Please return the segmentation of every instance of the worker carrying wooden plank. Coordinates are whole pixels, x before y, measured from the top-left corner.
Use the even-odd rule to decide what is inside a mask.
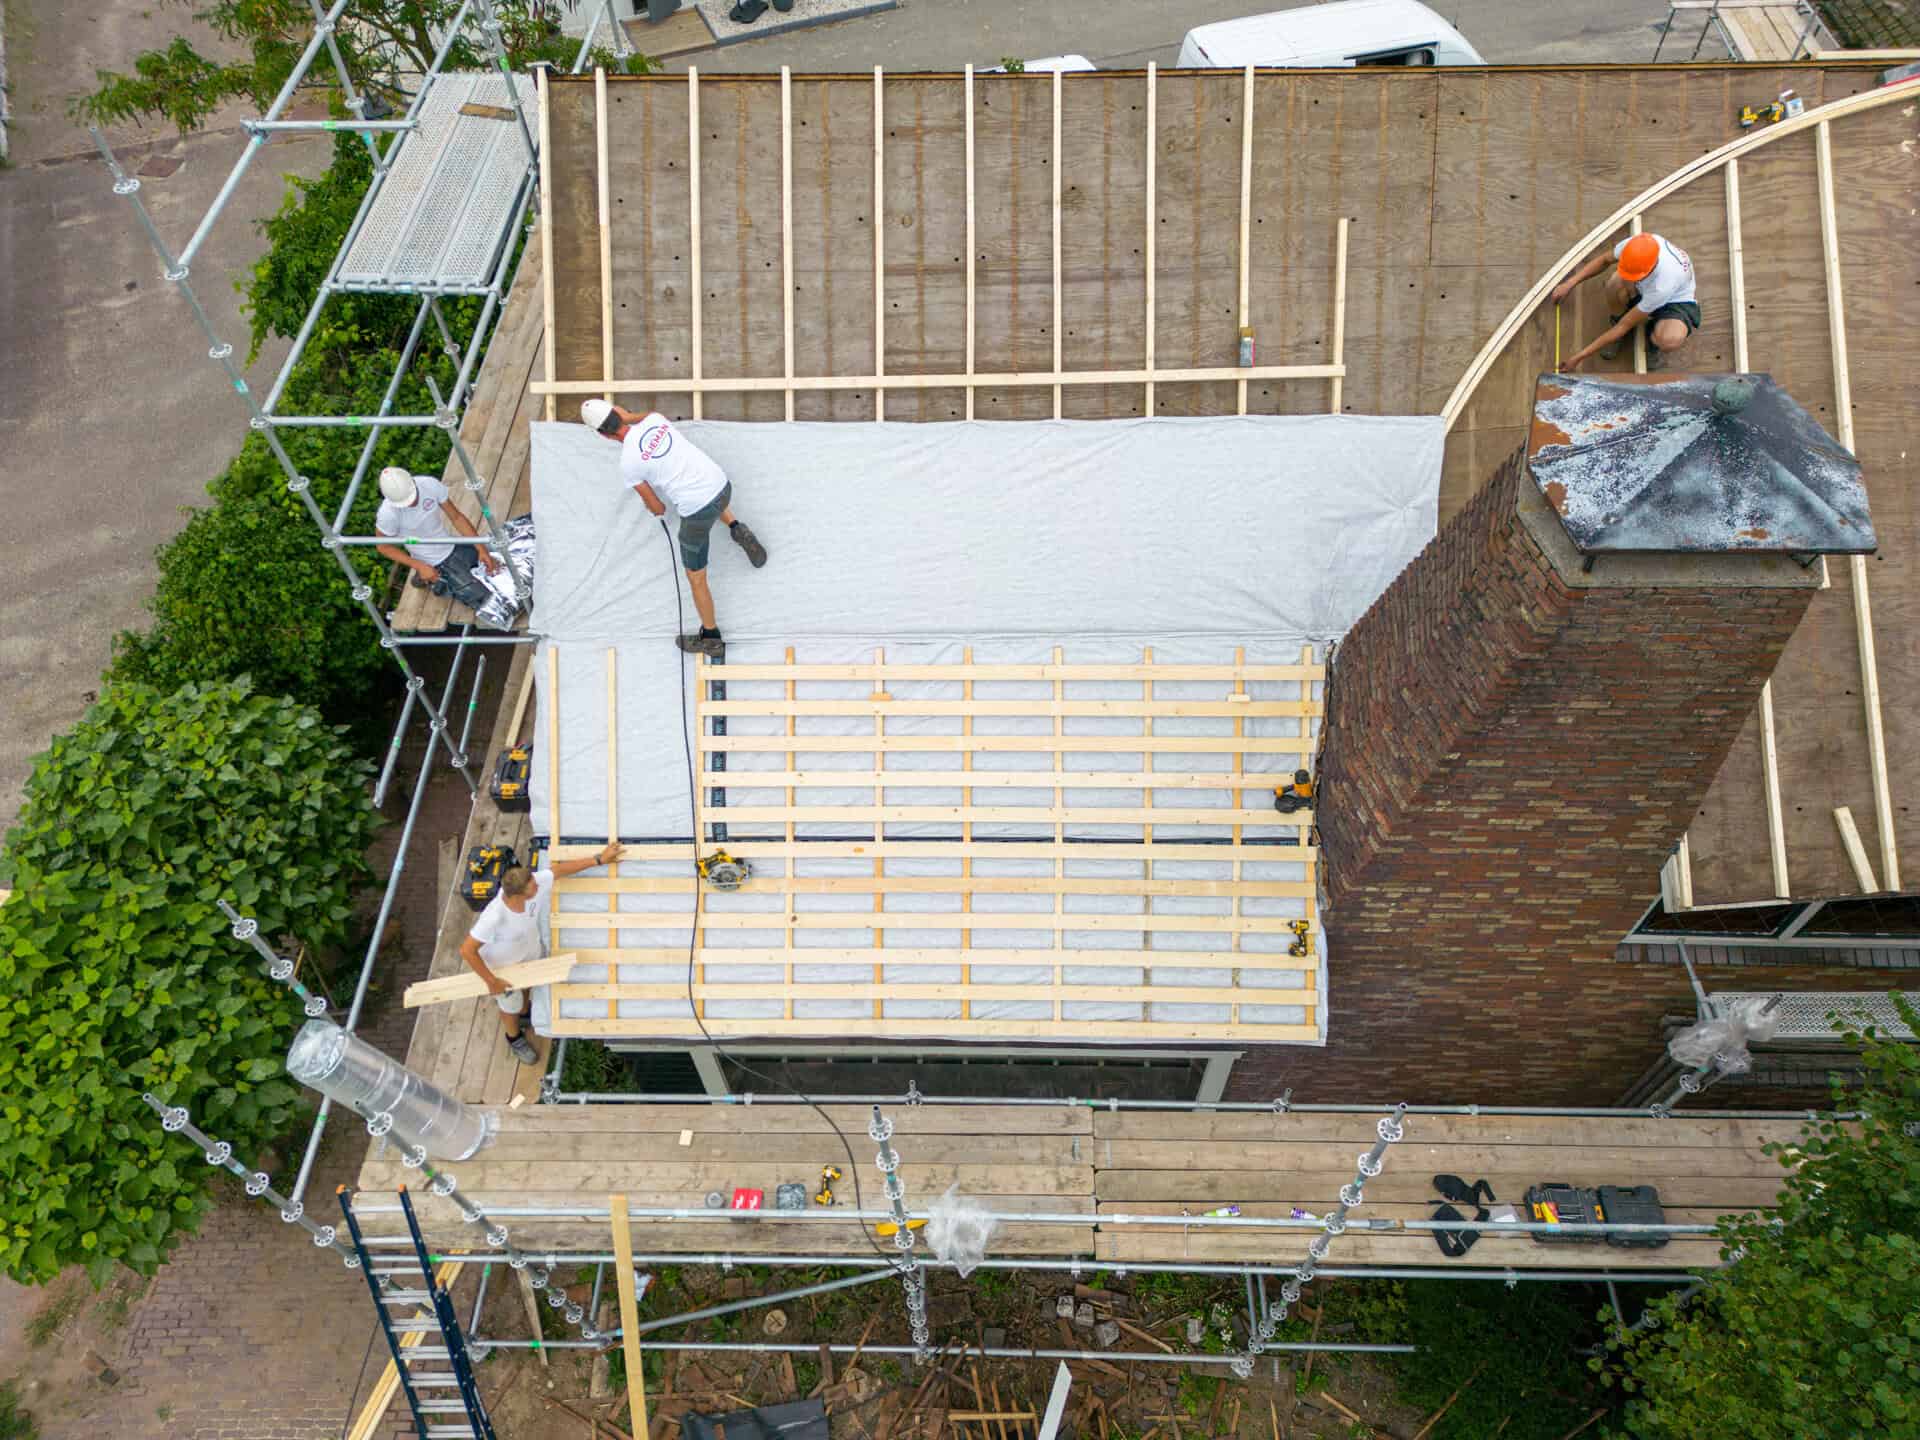
[[[736,518],[731,508],[732,486],[720,466],[676,429],[664,415],[653,411],[640,416],[596,397],[581,403],[582,421],[602,435],[621,444],[620,474],[623,483],[632,487],[652,515],[663,518],[669,502],[680,516],[679,541],[681,560],[702,628],[695,634],[678,636],[681,651],[724,659],[724,645],[707,576],[710,531],[716,520],[724,523],[755,569],[767,564],[767,551],[751,529]]]
[[[534,872],[516,865],[502,874],[499,891],[481,912],[459,949],[466,962],[488,985],[501,1010],[506,1042],[520,1063],[533,1065],[540,1059],[524,1021],[531,1009],[527,993],[509,986],[495,974],[492,967],[513,965],[541,958],[547,954],[549,908],[556,880],[617,861],[623,852],[621,844],[611,842],[591,856],[558,862]]]
[[[1567,299],[1582,283],[1612,268],[1604,283],[1610,322],[1608,330],[1564,361],[1564,370],[1575,371],[1595,353],[1608,360],[1618,358],[1622,345],[1639,326],[1646,326],[1649,343],[1648,370],[1661,369],[1666,356],[1679,349],[1702,322],[1696,298],[1694,270],[1687,252],[1658,234],[1645,233],[1628,237],[1610,249],[1603,247],[1550,293],[1555,305]]]

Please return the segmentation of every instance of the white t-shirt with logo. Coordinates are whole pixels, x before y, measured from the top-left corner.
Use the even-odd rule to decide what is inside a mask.
[[[444,511],[450,492],[441,481],[418,475],[415,479],[417,491],[414,506],[401,507],[383,498],[376,517],[376,530],[383,535],[397,537],[429,537],[450,536],[454,534]],[[450,555],[454,547],[452,543],[422,543],[404,547],[416,558],[436,568]]]
[[[620,466],[622,481],[627,487],[648,484],[659,499],[684,517],[702,509],[718,495],[728,482],[720,466],[676,429],[665,416],[652,411],[629,427],[623,441]]]
[[[1659,256],[1653,271],[1636,283],[1640,297],[1636,307],[1649,314],[1670,303],[1695,301],[1695,278],[1690,258],[1685,251],[1656,234]],[[1618,259],[1628,241],[1623,240],[1614,248],[1613,255]]]
[[[518,913],[507,906],[503,893],[497,894],[481,912],[469,933],[479,944],[481,957],[491,969],[538,959],[547,954],[547,919],[555,877],[553,869],[547,868],[534,872],[537,892]]]

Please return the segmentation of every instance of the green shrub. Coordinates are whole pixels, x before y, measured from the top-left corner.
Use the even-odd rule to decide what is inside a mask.
[[[232,942],[214,901],[222,896],[259,918],[263,933],[323,946],[345,939],[374,822],[362,795],[370,768],[311,707],[259,695],[246,682],[162,690],[117,684],[36,761],[19,818],[0,853],[0,883],[15,889],[0,919],[0,1251],[0,1269],[23,1283],[45,1282],[66,1265],[85,1264],[98,1285],[118,1261],[149,1274],[209,1204],[208,1183],[218,1173],[162,1129],[140,1098],[143,1090],[191,1104],[197,1122],[248,1158],[287,1131],[300,1096],[281,1073],[281,1056],[300,1015],[290,995],[264,975],[252,953]]]
[[[147,632],[122,632],[108,674],[110,684],[146,683],[168,691],[186,683],[223,681],[249,676],[259,688],[315,707],[331,723],[380,725],[376,695],[399,686],[400,674],[380,648],[378,635],[349,591],[332,556],[320,548],[312,526],[280,497],[256,494],[192,512],[186,527],[157,551],[161,578],[149,605],[155,620]]]
[[[1741,1253],[1737,1262],[1714,1271],[1692,1299],[1656,1302],[1657,1326],[1614,1342],[1617,1368],[1609,1375],[1626,1392],[1625,1431],[1643,1437],[1740,1436],[1748,1440],[1809,1440],[1870,1435],[1886,1440],[1920,1437],[1920,1056],[1911,1044],[1884,1040],[1870,1032],[1847,1036],[1862,1047],[1867,1078],[1858,1089],[1835,1088],[1834,1105],[1863,1112],[1858,1125],[1824,1118],[1808,1122],[1794,1147],[1769,1146],[1788,1166],[1778,1207],[1771,1216],[1744,1215],[1721,1222],[1726,1246]],[[1895,1001],[1907,1025],[1920,1031],[1920,1016],[1896,994]]]

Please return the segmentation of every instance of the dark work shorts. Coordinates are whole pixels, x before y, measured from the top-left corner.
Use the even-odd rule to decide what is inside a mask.
[[[1681,320],[1686,326],[1689,334],[1697,331],[1701,323],[1701,312],[1697,302],[1671,302],[1651,312],[1647,323],[1650,328],[1666,318]]]
[[[731,485],[729,481],[711,502],[696,512],[682,517],[677,535],[683,566],[689,572],[703,571],[708,566],[710,549],[710,531],[731,504]]]

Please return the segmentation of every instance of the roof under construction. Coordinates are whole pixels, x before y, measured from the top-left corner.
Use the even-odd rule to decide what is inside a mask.
[[[1911,604],[1914,461],[1900,431],[1914,341],[1891,297],[1920,284],[1920,241],[1891,197],[1911,189],[1915,124],[1868,64],[1500,69],[1354,75],[1306,72],[837,77],[687,76],[556,80],[546,87],[547,199],[539,243],[551,294],[526,295],[522,339],[489,357],[507,375],[469,421],[499,501],[525,490],[522,375],[553,400],[599,392],[683,418],[891,420],[1262,413],[1444,414],[1450,424],[1440,502],[1442,524],[1525,437],[1535,375],[1606,322],[1591,286],[1561,310],[1538,304],[1568,248],[1639,226],[1671,235],[1694,251],[1705,323],[1684,357],[1689,370],[1765,372],[1861,459],[1881,548],[1831,574],[1695,819],[1684,848],[1685,902],[1706,905],[1898,888],[1898,852],[1918,839],[1890,780],[1920,759],[1903,687],[1918,680],[1894,636]],[[1796,122],[1741,135],[1740,101],[1790,88],[1817,106],[1863,95],[1824,125]],[[1857,818],[1867,867],[1850,859],[1833,811]],[[1253,330],[1257,367],[1235,368],[1240,327]]]

